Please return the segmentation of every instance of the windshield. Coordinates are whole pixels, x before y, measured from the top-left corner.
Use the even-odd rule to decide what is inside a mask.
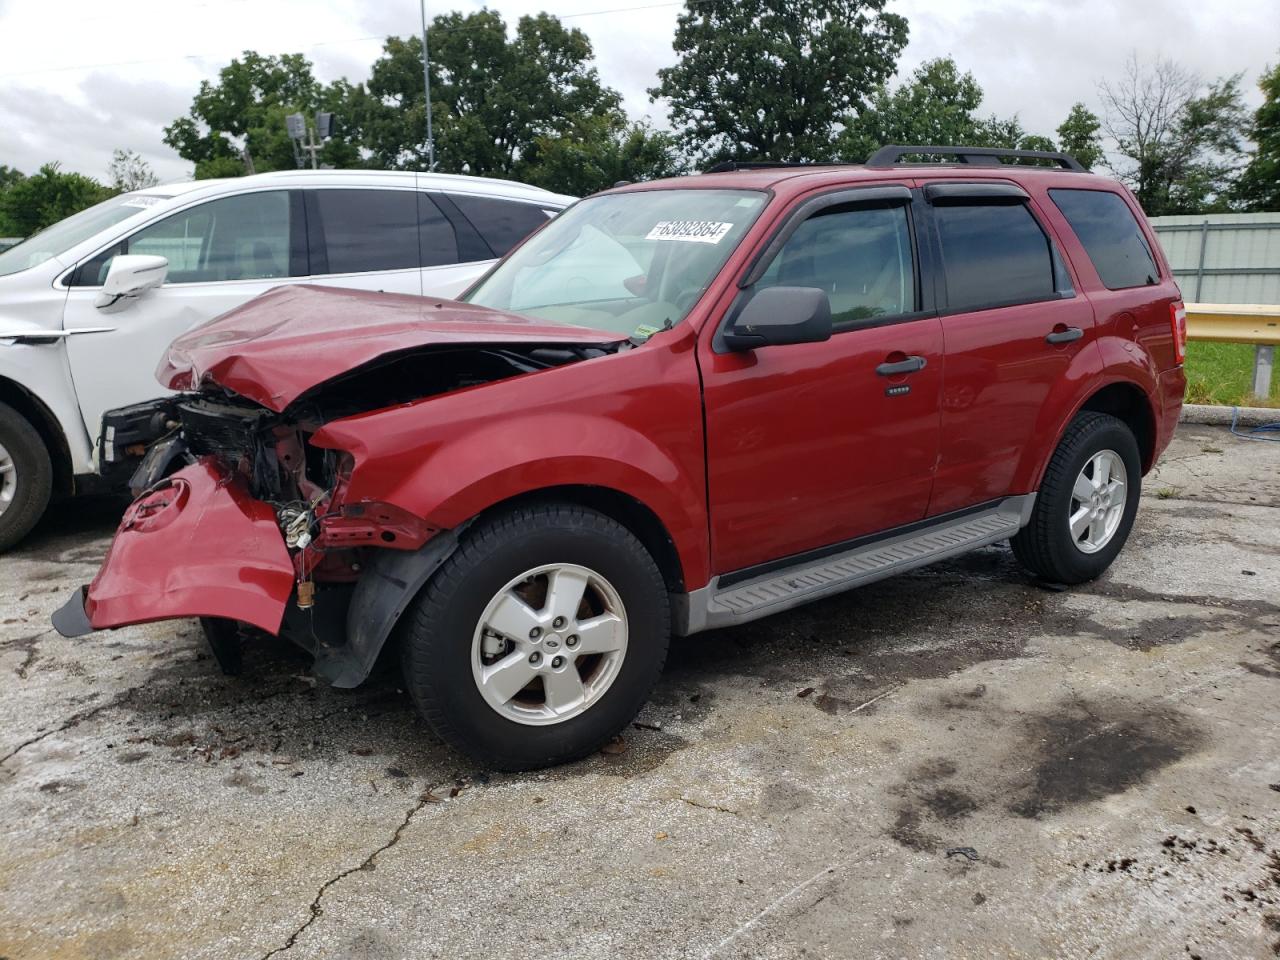
[[[140,213],[168,198],[157,195],[143,195],[134,193],[118,195],[71,216],[50,226],[0,254],[0,276],[16,273],[36,266],[50,259],[56,259],[68,250],[105,229]]]
[[[767,202],[767,194],[756,191],[677,189],[603,195],[581,201],[538,232],[488,276],[466,299],[472,303],[561,323],[644,337],[682,321],[707,288]]]

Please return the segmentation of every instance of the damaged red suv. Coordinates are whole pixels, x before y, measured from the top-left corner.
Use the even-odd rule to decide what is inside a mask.
[[[882,149],[865,166],[737,166],[700,176],[621,187],[578,202],[518,248],[457,302],[306,286],[283,286],[176,340],[158,375],[178,395],[109,415],[106,435],[154,440],[134,480],[139,495],[124,516],[102,570],[53,617],[64,636],[166,618],[199,617],[224,667],[232,669],[246,626],[289,637],[315,654],[315,672],[341,688],[358,685],[393,644],[414,701],[444,740],[491,766],[519,770],[565,761],[595,750],[634,718],[661,673],[670,637],[738,624],[1004,539],[1035,576],[1070,585],[1099,576],[1122,549],[1138,506],[1141,479],[1170,441],[1182,403],[1185,323],[1179,290],[1137,203],[1125,189],[1061,155],[930,146]],[[941,153],[956,163],[909,163],[905,157]]]

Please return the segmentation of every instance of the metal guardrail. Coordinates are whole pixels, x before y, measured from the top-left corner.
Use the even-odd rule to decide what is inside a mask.
[[[1253,392],[1257,398],[1266,399],[1270,397],[1275,345],[1280,344],[1280,305],[1204,304],[1189,302],[1186,306],[1188,339],[1198,341],[1254,344],[1255,348]]]

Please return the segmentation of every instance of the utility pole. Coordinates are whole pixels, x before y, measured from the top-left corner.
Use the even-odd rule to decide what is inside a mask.
[[[426,131],[428,158],[428,172],[435,171],[435,150],[432,125],[432,107],[429,72],[428,32],[425,0],[420,0],[420,7],[422,26],[422,39],[425,101],[426,109]]]

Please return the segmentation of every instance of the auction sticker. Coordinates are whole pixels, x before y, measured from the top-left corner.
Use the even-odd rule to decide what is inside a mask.
[[[659,221],[646,236],[645,240],[678,241],[718,244],[733,227],[732,223],[713,221],[689,220]]]

